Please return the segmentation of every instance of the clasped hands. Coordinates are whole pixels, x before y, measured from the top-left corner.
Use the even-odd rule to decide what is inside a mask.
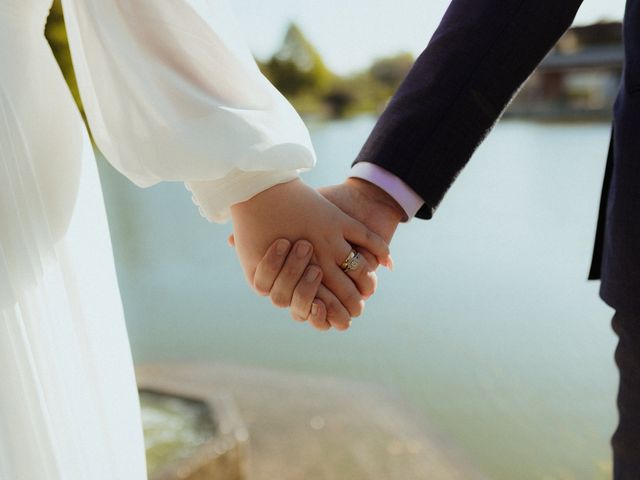
[[[350,326],[351,318],[362,314],[365,300],[375,292],[377,281],[375,271],[379,265],[392,266],[388,245],[399,223],[404,218],[404,211],[387,193],[371,183],[352,177],[342,184],[315,191],[299,179],[272,187],[247,201],[233,205],[231,209],[235,231],[229,242],[235,247],[248,284],[259,294],[270,297],[274,305],[290,309],[291,317],[298,321],[307,321],[319,330],[335,329],[344,330]],[[363,258],[356,269],[344,273],[340,266],[353,249],[359,252]]]

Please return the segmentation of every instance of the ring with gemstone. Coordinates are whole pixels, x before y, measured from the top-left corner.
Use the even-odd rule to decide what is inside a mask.
[[[340,267],[345,273],[351,271],[356,270],[360,264],[362,258],[361,254],[353,250],[349,254],[347,258],[343,261]]]

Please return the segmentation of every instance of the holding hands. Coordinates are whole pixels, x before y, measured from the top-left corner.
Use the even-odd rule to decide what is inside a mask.
[[[378,187],[360,179],[348,179],[345,183],[316,192],[299,180],[275,186],[246,201],[233,206],[234,236],[230,242],[236,246],[240,262],[250,285],[258,294],[270,297],[275,306],[290,308],[292,318],[299,321],[308,320],[316,329],[325,330],[331,327],[341,330],[348,328],[352,318],[360,315],[364,308],[364,301],[375,292],[377,281],[374,271],[379,264],[391,267],[388,244],[398,224],[403,218],[404,212],[394,200]],[[345,268],[345,261],[358,253],[351,269]]]

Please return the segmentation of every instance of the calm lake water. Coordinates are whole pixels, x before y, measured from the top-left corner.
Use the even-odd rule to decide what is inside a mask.
[[[207,224],[198,214],[182,184],[165,184],[146,190],[138,189],[101,161],[101,169],[118,270],[133,350],[136,362],[201,359],[334,376],[387,385],[403,393],[431,424],[453,441],[490,479],[609,479],[610,458],[608,441],[616,420],[615,401],[617,375],[613,361],[615,338],[608,325],[612,311],[597,298],[598,284],[586,281],[609,135],[608,125],[544,125],[510,121],[500,123],[456,182],[432,222],[414,221],[400,228],[392,245],[396,271],[381,271],[379,293],[367,303],[367,311],[347,333],[320,333],[290,320],[288,314],[248,291],[232,250],[225,243],[231,227]],[[303,177],[314,186],[341,182],[375,120],[364,118],[312,126],[313,138],[320,159],[317,168]]]

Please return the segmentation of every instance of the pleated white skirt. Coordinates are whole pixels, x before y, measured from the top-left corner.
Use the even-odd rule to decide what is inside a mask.
[[[118,288],[102,194],[91,143],[38,23],[32,28],[26,18],[4,8],[0,0],[0,480],[142,480],[146,478],[141,420],[132,360]]]

